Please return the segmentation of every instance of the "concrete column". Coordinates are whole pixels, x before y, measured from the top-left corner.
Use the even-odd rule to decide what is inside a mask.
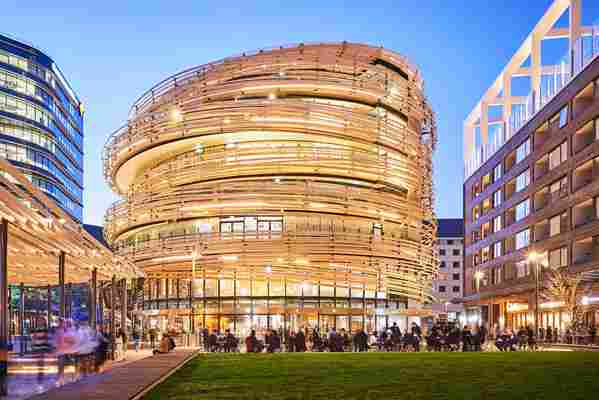
[[[65,290],[65,252],[60,250],[59,259],[59,314],[59,318],[62,322],[66,316],[66,312],[65,305],[66,307]]]
[[[8,222],[5,218],[0,221],[0,396],[7,396],[8,392],[7,383],[8,349],[8,323],[9,319],[8,312],[8,267],[7,263],[8,227]]]

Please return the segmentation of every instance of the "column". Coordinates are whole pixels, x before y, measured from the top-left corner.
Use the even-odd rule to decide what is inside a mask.
[[[541,56],[541,47],[542,37],[538,33],[533,33],[532,37],[531,52],[531,74],[530,76],[531,90],[535,92],[535,112],[536,110],[536,104],[539,104],[540,96],[539,90],[541,82],[542,69]]]
[[[116,328],[115,319],[116,297],[116,277],[114,274],[111,281],[110,292],[110,328],[109,332],[111,340],[111,359],[114,360],[115,358],[115,350]]]
[[[66,311],[65,306],[66,306],[65,289],[65,252],[60,250],[59,257],[59,303],[60,301],[59,310],[59,314],[60,324],[62,324],[66,315]]]
[[[127,285],[127,280],[125,279],[124,278],[121,282],[121,329],[125,332],[126,332],[127,324],[128,304]]]
[[[93,267],[90,288],[90,303],[89,316],[90,326],[92,330],[97,331],[97,314],[96,316],[97,308],[97,268]]]
[[[18,323],[18,330],[20,338],[19,342],[20,346],[20,351],[21,355],[25,353],[26,349],[25,348],[24,330],[25,308],[25,287],[23,282],[21,282],[19,288],[19,300]]]
[[[65,295],[66,303],[66,318],[68,319],[72,319],[72,310],[73,296],[72,283],[68,283],[67,285],[66,283],[66,297]]]
[[[503,73],[503,96],[503,111],[502,109],[503,120],[505,125],[504,130],[505,128],[505,138],[507,141],[507,134],[510,130],[510,119],[512,112],[512,92],[511,88],[512,84],[512,76],[507,71]]]
[[[574,71],[575,66],[576,62],[574,61],[575,53],[575,49],[576,43],[580,36],[582,19],[582,11],[581,0],[570,0],[569,13],[569,49],[571,57],[572,63],[571,68],[571,72]],[[581,56],[581,54],[577,55],[579,61]]]
[[[5,396],[8,394],[7,385],[8,339],[8,279],[7,250],[8,220],[2,219],[0,223],[0,396]]]
[[[52,294],[51,287],[49,284],[47,287],[47,309],[46,313],[47,323],[47,329],[50,329],[51,325],[52,311]]]
[[[65,325],[64,319],[66,314],[65,305],[65,252],[60,250],[59,257],[59,322],[59,327],[63,328]],[[61,387],[64,382],[64,372],[65,360],[64,356],[58,356],[58,375],[57,382]]]
[[[488,106],[487,101],[481,101],[481,105],[480,128],[480,140],[481,140],[480,144],[483,146],[488,144],[489,125]],[[474,139],[475,145],[476,147],[476,139]]]

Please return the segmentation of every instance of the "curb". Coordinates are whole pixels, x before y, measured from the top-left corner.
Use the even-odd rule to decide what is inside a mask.
[[[184,359],[179,365],[169,371],[161,377],[149,385],[142,389],[137,393],[130,398],[130,400],[139,400],[154,388],[163,382],[180,369],[199,354],[202,352],[198,350],[193,352]]]

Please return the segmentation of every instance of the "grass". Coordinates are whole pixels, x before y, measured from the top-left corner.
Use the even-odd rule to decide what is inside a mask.
[[[595,398],[599,392],[599,352],[526,352],[494,353],[367,353],[361,354],[339,353],[219,354],[201,354],[145,396],[143,400],[224,399],[296,400],[305,399],[373,400],[406,399],[453,399],[457,400],[480,399],[513,399],[566,400]]]

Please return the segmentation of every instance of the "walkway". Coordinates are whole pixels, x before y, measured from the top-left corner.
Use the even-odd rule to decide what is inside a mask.
[[[129,400],[190,359],[197,353],[197,349],[178,349],[172,353],[148,357],[137,361],[129,362],[121,366],[113,368],[101,374],[91,376],[70,384],[50,390],[51,391],[29,398],[33,400]]]

